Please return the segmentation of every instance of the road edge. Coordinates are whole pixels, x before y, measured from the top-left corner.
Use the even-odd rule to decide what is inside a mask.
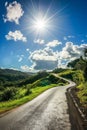
[[[68,103],[70,117],[71,125],[72,125],[72,129],[70,130],[87,130],[87,120],[84,114],[78,105],[78,104],[73,94],[72,95],[72,90],[76,87],[74,86],[69,88],[68,88],[66,92],[66,95]]]

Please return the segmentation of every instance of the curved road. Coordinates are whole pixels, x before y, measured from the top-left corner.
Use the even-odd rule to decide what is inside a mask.
[[[66,86],[63,86],[52,88],[46,91],[39,96],[33,100],[19,107],[14,110],[11,111],[7,114],[0,117],[0,130],[71,130],[71,126],[69,118],[68,109],[67,101],[65,93],[66,93],[66,89],[75,85],[76,84],[70,81],[69,80],[70,84]]]

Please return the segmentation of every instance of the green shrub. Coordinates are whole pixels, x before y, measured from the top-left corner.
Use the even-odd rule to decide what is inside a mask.
[[[87,106],[87,82],[83,83],[81,83],[77,88],[78,90],[77,95],[80,100],[81,103]]]
[[[4,91],[1,96],[1,100],[4,101],[6,101],[10,99],[14,99],[13,98],[15,95],[17,90],[15,90],[17,89],[13,87],[11,88],[7,87]]]
[[[31,89],[28,87],[25,93],[25,97],[26,96],[32,93]]]

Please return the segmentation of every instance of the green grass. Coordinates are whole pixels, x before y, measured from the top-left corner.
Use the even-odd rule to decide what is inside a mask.
[[[84,82],[84,80],[83,71],[79,70],[73,70],[69,69],[71,70],[67,70],[63,72],[59,73],[59,76],[72,80],[73,81],[77,83],[75,84],[81,84],[79,83]]]
[[[87,82],[85,82],[85,77],[84,79],[83,71],[79,70],[66,70],[66,71],[59,73],[59,76],[69,79],[73,81],[77,84],[76,89],[77,89],[76,94],[79,100],[82,105],[83,106],[87,107]]]
[[[78,90],[77,95],[80,100],[80,102],[83,106],[87,106],[87,82],[83,82],[85,83],[82,83],[78,86],[77,87]]]
[[[66,85],[68,83],[62,79],[59,78],[54,76],[55,75],[51,74],[50,75],[44,78],[42,78],[38,80],[37,80],[31,84],[27,84],[20,87],[18,87],[17,86],[15,95],[12,95],[11,98],[10,97],[8,101],[4,100],[1,100],[0,105],[0,113],[10,110],[19,106],[29,101],[30,101],[39,95],[43,92],[47,90],[48,89],[52,88],[53,87]],[[10,86],[9,90],[13,90]],[[3,91],[2,91],[3,93],[5,92]],[[15,86],[14,87],[15,89]],[[8,94],[7,95],[8,97]]]
[[[57,86],[57,84],[50,84],[52,85],[48,85],[44,87],[39,87],[33,88],[31,89],[32,93],[27,96],[24,97],[19,99],[11,100],[4,102],[0,102],[0,113],[2,113],[6,111],[10,110],[19,106],[29,101],[30,101],[39,95],[43,92],[50,88]]]

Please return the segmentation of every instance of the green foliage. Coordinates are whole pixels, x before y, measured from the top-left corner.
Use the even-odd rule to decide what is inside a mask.
[[[27,84],[31,84],[40,79],[45,77],[49,75],[50,74],[44,71],[43,72],[39,72],[39,73],[33,76],[32,76],[29,78],[25,80],[18,84],[18,86],[26,85]]]
[[[15,95],[17,90],[13,87],[11,88],[9,88],[9,87],[5,89],[1,96],[1,100],[4,101],[8,100],[13,99],[13,98]]]
[[[52,83],[57,83],[58,81],[58,77],[53,76],[55,75],[50,75],[49,77],[49,81]]]
[[[70,70],[67,70],[61,73],[59,73],[59,76],[69,79],[77,83],[77,84],[81,84],[79,83],[84,82],[84,80],[83,71],[79,70],[74,70],[68,69]]]
[[[66,84],[67,83],[63,80],[56,77],[52,74],[49,75],[49,74],[45,72],[43,73],[44,72],[40,72],[37,74],[37,78],[36,75],[32,76],[32,78],[31,82],[34,82],[30,84],[31,83],[27,84],[24,84],[20,87],[6,87],[6,89],[3,89],[5,90],[0,92],[0,97],[1,101],[4,101],[0,103],[0,112],[4,111],[9,110],[22,104],[31,100],[37,96],[41,93],[50,88],[57,86]]]
[[[87,82],[85,82],[84,73],[84,71],[78,70],[68,70],[66,71],[65,71],[59,74],[61,76],[65,78],[70,79],[75,82],[76,82],[77,86],[76,87],[77,92],[76,90],[76,94],[80,102],[83,106],[87,106]]]
[[[85,78],[85,80],[87,81],[87,64],[86,64],[85,70],[84,70],[84,78]],[[86,62],[87,63],[87,62]]]
[[[53,70],[53,73],[59,73],[65,71],[66,69],[61,68],[57,68]]]
[[[83,83],[81,83],[78,87],[77,85],[78,90],[77,95],[79,97],[80,101],[82,104],[82,105],[86,105],[87,107],[87,82]]]
[[[84,72],[86,65],[87,67],[87,65],[86,61],[82,58],[82,56],[78,59],[76,59],[70,62],[69,62],[67,66],[73,68],[77,70],[83,70]]]
[[[30,75],[26,73],[14,70],[8,69],[0,69],[0,89],[1,91],[2,87],[8,87],[6,86],[10,87],[13,86],[17,86],[17,83],[20,82],[25,79],[30,77]]]
[[[79,59],[75,59],[75,60],[68,63],[67,67],[75,68],[75,66],[79,61]]]
[[[73,77],[73,81],[76,82],[77,86],[79,84],[82,84],[80,83],[85,81],[83,74],[83,71],[79,70],[78,70],[74,72]]]
[[[72,80],[73,80],[73,74],[76,73],[72,70],[70,70],[72,69],[66,70],[63,72],[59,73],[59,76]]]
[[[26,96],[32,93],[31,89],[28,87],[27,88],[25,93],[25,97]]]
[[[0,113],[2,113],[3,112],[11,109],[21,105],[29,101],[30,101],[40,94],[48,89],[56,86],[56,84],[52,84],[44,87],[40,87],[32,88],[31,91],[32,93],[28,95],[18,99],[8,101],[4,102],[1,102],[0,105]]]

